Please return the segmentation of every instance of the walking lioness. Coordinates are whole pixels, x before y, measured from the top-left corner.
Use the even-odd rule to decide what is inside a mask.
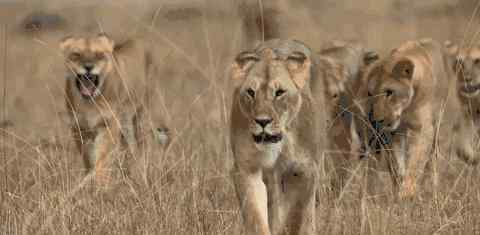
[[[313,75],[314,65],[310,49],[298,41],[273,39],[260,44],[255,50],[240,53],[233,64],[231,77],[237,84],[233,97],[231,120],[231,141],[235,163],[232,174],[242,211],[247,234],[314,234],[314,209],[317,178],[315,168],[317,133],[314,103],[310,89],[310,81]]]
[[[109,182],[111,166],[115,155],[119,155],[118,146],[124,146],[132,153],[137,152],[139,141],[142,136],[139,123],[146,94],[146,72],[150,63],[148,57],[133,40],[117,46],[114,41],[104,34],[96,36],[88,37],[67,37],[61,42],[60,47],[65,56],[67,72],[66,79],[66,105],[71,114],[72,128],[77,145],[83,157],[86,168],[95,171],[96,184],[104,185]]]

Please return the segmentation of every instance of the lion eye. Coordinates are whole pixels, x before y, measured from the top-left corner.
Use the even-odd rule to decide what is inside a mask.
[[[253,89],[249,88],[248,88],[246,92],[247,92],[247,93],[251,98],[255,98],[255,91]]]
[[[277,91],[276,89],[275,96],[278,97],[279,97],[286,93],[286,90],[282,89],[278,89]]]
[[[480,63],[480,58],[478,58],[474,60],[474,64],[477,65],[479,65]]]
[[[69,59],[72,60],[76,60],[80,58],[81,56],[81,54],[77,52],[74,52],[70,54]]]
[[[96,52],[98,53],[95,53],[95,58],[101,60],[99,59],[104,59],[105,57],[106,56],[102,53],[100,52]]]
[[[392,91],[394,90],[389,89],[388,88],[385,92],[386,97],[388,97],[392,96],[394,92]]]

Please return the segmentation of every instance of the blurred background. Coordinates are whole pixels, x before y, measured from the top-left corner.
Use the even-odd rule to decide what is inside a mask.
[[[49,135],[56,114],[63,116],[63,66],[57,43],[65,36],[105,31],[117,39],[136,37],[146,38],[154,44],[160,73],[158,77],[158,91],[165,100],[162,108],[173,112],[164,118],[171,119],[172,115],[185,117],[184,103],[190,103],[199,95],[210,89],[216,90],[212,82],[221,83],[221,88],[229,82],[225,80],[226,69],[234,54],[261,40],[261,34],[249,34],[247,27],[255,27],[255,17],[263,6],[265,17],[271,17],[277,26],[274,33],[282,37],[300,39],[316,50],[326,41],[334,39],[350,39],[359,40],[371,48],[384,53],[403,41],[423,37],[431,37],[442,42],[447,39],[456,42],[472,40],[478,28],[477,2],[472,0],[461,0],[412,1],[398,0],[382,1],[374,0],[358,1],[348,0],[258,1],[254,0],[240,1],[236,0],[214,1],[192,0],[164,1],[129,1],[125,0],[111,1],[100,1],[86,0],[80,1],[40,0],[30,1],[2,0],[0,4],[0,21],[2,25],[2,45],[8,47],[3,49],[2,64],[6,66],[1,72],[7,77],[0,85],[7,90],[3,117],[7,123],[15,122],[15,127],[25,135],[36,135],[40,132]],[[221,104],[215,104],[216,100],[202,99],[208,103],[207,109],[201,108],[210,118],[218,119],[219,111],[211,112],[209,108],[218,109]],[[180,123],[185,120],[176,118]]]

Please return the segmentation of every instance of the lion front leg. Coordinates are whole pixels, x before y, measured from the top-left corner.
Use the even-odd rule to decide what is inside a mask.
[[[417,190],[417,186],[418,178],[423,175],[423,172],[427,163],[429,159],[429,151],[431,144],[432,139],[430,135],[434,133],[432,129],[429,133],[426,129],[421,132],[407,132],[408,154],[408,158],[406,162],[405,169],[405,174],[399,188],[399,198],[407,198],[412,197],[416,194]]]
[[[87,171],[91,171],[94,167],[94,159],[92,162],[91,151],[91,147],[93,140],[94,142],[95,133],[94,131],[83,128],[77,125],[76,125],[71,128],[71,129],[76,146],[82,158],[84,167]]]
[[[465,122],[459,124],[459,130],[458,135],[455,139],[455,150],[458,157],[468,164],[473,165],[478,164],[480,157],[474,146],[478,143],[479,138],[477,136],[476,128],[472,125],[467,124],[471,122],[467,120],[461,120]]]
[[[94,168],[95,174],[95,184],[98,186],[106,186],[110,183],[112,168],[111,170],[113,160],[112,157],[115,151],[119,134],[120,134],[118,128],[112,127],[100,127],[97,131],[94,141],[91,146],[90,157],[95,164]]]
[[[237,167],[232,172],[232,176],[236,189],[238,199],[240,204],[246,232],[246,234],[253,235],[270,235],[268,220],[267,190],[262,178],[262,174],[260,170],[253,172],[247,172]]]
[[[315,200],[317,175],[314,169],[313,164],[309,164],[305,162],[291,161],[287,161],[278,164],[273,173],[267,179],[270,224],[271,226],[272,234],[315,234]]]

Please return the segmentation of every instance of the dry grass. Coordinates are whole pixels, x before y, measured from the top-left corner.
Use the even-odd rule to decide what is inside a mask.
[[[233,185],[229,177],[232,160],[228,139],[228,126],[231,88],[226,69],[232,56],[247,45],[237,14],[236,1],[197,1],[193,0],[171,1],[118,1],[93,7],[90,1],[64,3],[58,0],[47,0],[28,3],[8,0],[0,3],[0,20],[6,33],[1,36],[1,62],[2,66],[0,137],[0,234],[11,234],[233,234],[241,234],[241,219]],[[98,30],[99,26],[109,33],[119,37],[141,35],[155,44],[159,74],[152,83],[156,95],[150,111],[153,117],[153,126],[167,123],[174,134],[173,143],[164,153],[155,146],[151,146],[149,166],[151,186],[134,186],[124,185],[106,192],[95,192],[85,179],[80,159],[68,130],[63,97],[63,66],[56,43],[67,34]],[[387,200],[371,201],[362,194],[364,180],[361,167],[352,169],[355,176],[346,188],[341,200],[333,200],[324,192],[317,211],[317,231],[327,234],[480,234],[480,177],[476,171],[456,159],[445,146],[439,156],[440,187],[434,188],[428,178],[418,198],[410,202],[394,202],[390,194],[385,195]],[[326,40],[337,38],[360,39],[376,50],[386,51],[404,40],[428,36],[441,40],[450,39],[458,41],[464,38],[474,40],[478,31],[478,16],[471,16],[476,5],[476,1],[436,1],[432,3],[405,3],[401,1],[328,1],[304,1],[305,5],[295,6],[287,12],[283,8],[285,29],[291,37],[301,39],[317,49]],[[44,32],[20,32],[21,19],[33,10],[55,12],[66,19],[66,26]],[[322,171],[322,192],[326,191],[329,170],[326,166]],[[377,183],[386,182],[385,188],[389,188],[388,175],[380,173],[381,178]],[[452,136],[445,130],[444,146]]]

